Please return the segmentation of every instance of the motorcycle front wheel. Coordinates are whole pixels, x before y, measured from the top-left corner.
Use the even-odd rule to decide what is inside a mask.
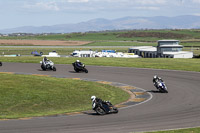
[[[56,71],[56,67],[53,67],[53,71]]]
[[[83,70],[86,72],[84,73],[88,73],[88,70],[87,69]]]

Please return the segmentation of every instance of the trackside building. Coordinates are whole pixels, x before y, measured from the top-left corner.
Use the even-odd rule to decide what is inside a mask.
[[[186,51],[182,51],[183,46],[181,45],[179,45],[179,41],[177,40],[159,40],[158,43],[157,47],[149,46],[145,46],[135,47],[129,48],[129,53],[133,53],[142,57],[147,58],[193,58],[193,52]]]

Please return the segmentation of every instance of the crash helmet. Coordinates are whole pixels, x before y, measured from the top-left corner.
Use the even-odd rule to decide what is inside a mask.
[[[76,60],[76,62],[81,62],[78,60]]]
[[[96,96],[91,96],[91,99],[93,102],[96,98]]]
[[[153,79],[157,79],[158,77],[156,74],[153,78]]]
[[[47,59],[46,55],[44,58],[45,62]]]

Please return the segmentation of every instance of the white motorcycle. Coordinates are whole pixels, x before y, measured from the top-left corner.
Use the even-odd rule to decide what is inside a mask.
[[[163,93],[168,93],[167,87],[165,83],[166,82],[159,81],[155,84],[158,84],[156,86],[159,91]]]
[[[42,70],[46,71],[47,70],[51,70],[56,71],[56,67],[55,67],[53,62],[50,60],[46,60],[45,62],[44,57],[42,61],[40,61]]]

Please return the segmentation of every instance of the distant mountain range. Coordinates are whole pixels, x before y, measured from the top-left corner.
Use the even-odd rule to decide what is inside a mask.
[[[96,31],[113,30],[142,29],[199,29],[200,27],[200,16],[184,15],[186,16],[168,17],[161,16],[151,17],[125,17],[116,19],[112,19],[112,20],[100,18],[74,24],[64,24],[48,26],[42,26],[38,27],[30,26],[20,27],[9,29],[0,30],[0,33],[6,34],[9,33],[62,33],[81,32]]]

